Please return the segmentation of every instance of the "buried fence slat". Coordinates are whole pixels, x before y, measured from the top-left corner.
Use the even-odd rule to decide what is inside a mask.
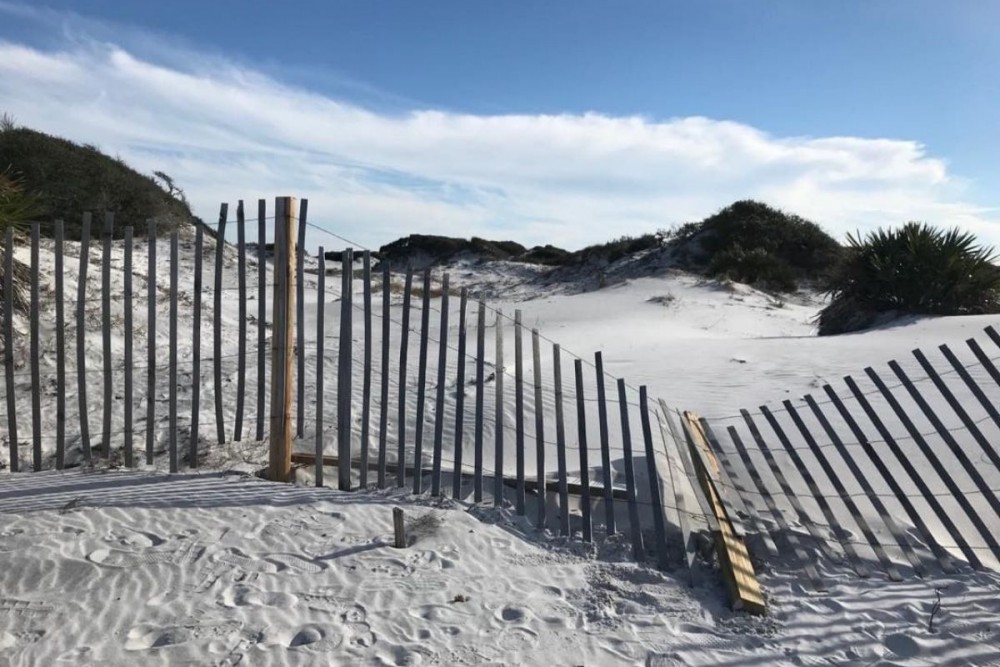
[[[819,405],[811,395],[805,395],[805,400],[849,469],[876,510],[918,576],[923,577],[925,573],[925,568],[906,535],[897,523],[837,433],[832,426]],[[870,444],[851,414],[847,410],[830,385],[825,385],[824,389],[853,434],[866,452],[880,474],[893,492],[899,497],[902,491],[880,457],[870,451]],[[909,498],[903,498],[908,505]]]
[[[559,344],[553,344],[553,361],[555,412],[557,455],[557,473],[560,513],[560,533],[564,536],[571,536],[571,529],[569,511],[568,480],[564,418],[564,412],[561,367],[561,349]]]
[[[326,275],[325,252],[322,246],[318,249],[317,268],[317,333],[315,430],[315,460],[314,482],[316,487],[323,487],[323,466],[322,462],[324,447],[324,375],[325,353],[325,281]]]
[[[42,419],[41,410],[40,363],[40,316],[39,312],[40,290],[39,266],[40,224],[36,222],[31,224],[30,271],[30,343],[29,347],[31,384],[32,426],[32,466],[35,471],[41,470],[41,443],[42,439],[41,426]],[[110,424],[105,429],[104,437],[107,449],[110,442]],[[110,297],[110,290],[106,290],[108,300]],[[110,405],[105,409],[110,412]],[[109,333],[104,336],[109,338]],[[109,382],[107,375],[105,380]]]
[[[503,484],[503,456],[504,442],[503,438],[504,424],[504,399],[503,380],[504,376],[503,353],[503,317],[501,309],[497,309],[496,314],[495,337],[496,346],[495,367],[495,442],[494,491],[494,506],[501,507],[504,495]]]
[[[382,324],[381,347],[381,360],[380,371],[381,375],[380,396],[379,435],[378,469],[377,474],[377,486],[381,489],[386,487],[387,436],[389,385],[390,331],[390,285],[391,277],[389,260],[383,260],[382,271]]]
[[[536,473],[538,496],[538,503],[536,525],[540,530],[545,528],[546,512],[546,483],[545,468],[544,411],[542,387],[540,348],[540,336],[537,328],[532,330],[532,342],[535,422],[536,461]]]
[[[398,447],[397,460],[397,487],[404,487],[406,479],[406,391],[408,356],[408,341],[410,329],[409,325],[413,270],[408,265],[405,278],[402,311],[400,351],[399,358],[399,394],[397,427],[398,431],[397,440]]]
[[[55,314],[56,336],[56,387],[57,399],[56,422],[56,469],[63,469],[65,461],[66,425],[65,330],[64,273],[64,225],[62,220],[57,220],[55,226]],[[132,343],[131,306],[131,248],[129,244],[131,237],[131,227],[126,229],[127,241],[125,259],[126,267],[125,300],[125,321],[126,347],[125,351],[126,379],[126,410],[130,409],[132,397],[130,392],[131,384],[131,347]],[[131,416],[128,411],[125,424],[126,438],[126,465],[132,467],[131,424]]]
[[[992,325],[988,325],[984,330],[990,339],[1000,348],[1000,335]]]
[[[238,264],[238,292],[239,296],[238,313],[238,335],[236,409],[233,440],[237,442],[242,441],[245,403],[247,340],[247,307],[246,262],[245,235],[245,218],[243,201],[239,199],[237,209],[237,242]]]
[[[483,496],[483,446],[484,432],[485,340],[485,302],[481,298],[478,303],[477,324],[476,380],[475,417],[474,450],[474,465],[473,498],[476,503],[482,502]]]
[[[748,410],[742,408],[740,412],[744,419],[762,454],[782,492],[788,499],[800,522],[806,527],[808,532],[816,541],[819,548],[827,558],[835,562],[840,560],[839,556],[829,547],[827,540],[813,520],[804,509],[797,495],[789,483],[773,452],[762,435]],[[773,417],[765,405],[759,408],[780,441],[784,442],[785,435],[776,422],[772,422]]]
[[[195,229],[194,268],[193,284],[192,363],[192,396],[190,437],[188,459],[189,467],[195,469],[198,465],[198,450],[200,426],[201,366],[202,295],[203,283],[203,254],[204,236],[203,225],[197,224]],[[264,356],[263,348],[259,348],[258,355],[262,360]]]
[[[346,491],[351,490],[351,459],[353,344],[353,248],[347,248],[342,252],[341,315],[339,335],[338,394],[338,489]]]
[[[764,483],[754,463],[735,426],[729,426],[727,430],[757,492],[763,499],[768,509],[774,517],[778,525],[779,531],[793,551],[816,590],[825,591],[826,587],[819,575],[818,571],[814,564],[810,562],[808,556],[801,543],[797,534],[792,531],[783,513],[778,507],[773,497]],[[752,434],[760,445],[759,432],[754,427]]]
[[[845,487],[825,454],[809,430],[791,401],[785,400],[783,405],[838,495],[859,527],[882,564],[889,578],[894,581],[900,581],[902,577],[863,515],[858,506]],[[838,526],[840,534],[838,536],[847,552],[861,564],[860,559],[850,543],[851,535]]]
[[[844,380],[851,392],[907,474],[939,518],[943,518],[943,524],[954,529],[954,525],[890,433],[854,380],[848,375]],[[955,568],[950,555],[940,546],[918,511],[910,501],[909,497],[895,481],[881,460],[878,453],[865,438],[859,436],[860,431],[854,431],[855,435],[861,442],[869,456],[880,470],[914,525],[927,541],[935,555],[941,568],[948,573],[954,572]],[[831,388],[824,387],[843,415],[847,411],[842,409],[843,405]],[[948,531],[954,539],[956,532]]]
[[[975,339],[970,338],[966,342],[969,347],[974,353],[981,364],[987,371],[993,380],[1000,386],[1000,372],[989,357],[984,352]]]
[[[1000,505],[993,489],[988,487],[977,469],[973,467],[949,430],[945,428],[926,402],[917,392],[911,381],[905,380],[904,384],[915,400],[952,450],[956,457],[962,461],[974,482],[989,502],[995,513],[1000,517]],[[945,384],[920,350],[914,350],[913,353],[946,401],[963,423],[965,427],[995,467],[1000,469],[1000,458],[990,445],[982,433]],[[896,371],[898,364],[892,368],[902,380],[901,371]]]
[[[266,383],[266,286],[267,278],[266,219],[266,200],[258,199],[258,236],[257,257],[258,267],[257,286],[258,290],[257,339],[257,397],[256,440],[260,442],[264,438]],[[200,244],[197,252],[200,253]]]
[[[101,303],[102,339],[103,382],[103,407],[102,437],[103,443],[102,454],[103,458],[110,458],[112,419],[113,395],[112,377],[113,371],[111,349],[111,289],[110,285],[111,265],[111,249],[114,226],[114,212],[106,211],[102,239]]]
[[[305,328],[304,305],[305,284],[304,275],[304,260],[306,252],[306,233],[308,209],[308,199],[304,198],[299,201],[296,252],[296,276],[295,280],[296,290],[296,338],[295,353],[297,365],[296,381],[296,438],[302,438],[304,434],[305,416]]]
[[[846,536],[846,532],[840,525],[833,513],[832,509],[826,499],[820,491],[812,474],[808,469],[770,409],[762,405],[759,409],[774,432],[817,503],[833,535],[841,544],[853,568],[860,577],[870,577],[870,571],[864,564],[853,545]],[[820,541],[820,545],[830,558],[834,558],[833,550],[823,547],[828,543],[819,532],[818,528],[813,523],[813,531],[809,532]],[[796,498],[795,504],[801,505]]]
[[[947,345],[940,345],[940,350],[980,403],[997,426],[1000,427],[1000,412],[975,381]]]
[[[577,405],[578,439],[580,463],[581,491],[582,527],[583,540],[587,542],[592,541],[592,525],[590,495],[588,451],[586,427],[586,415],[583,382],[582,360],[577,357],[574,362],[576,397]]]
[[[133,226],[126,226],[124,232],[124,283],[123,287],[124,345],[123,355],[124,365],[124,443],[124,458],[126,467],[134,467],[133,438],[133,409],[134,403],[133,366],[133,296],[132,292],[133,278],[132,274]],[[60,284],[57,289],[57,311],[61,295],[62,288]],[[62,323],[62,313],[57,312],[57,321],[60,328]],[[57,336],[57,345],[61,347],[61,338]],[[57,248],[57,253],[61,253],[61,243]],[[57,268],[62,264],[58,261]]]
[[[434,438],[433,447],[431,495],[436,496],[440,495],[440,485],[443,443],[443,438],[445,403],[445,389],[447,365],[448,316],[449,312],[448,300],[449,276],[446,272],[442,279],[441,313],[439,331],[439,352],[437,372],[436,403],[434,423]],[[461,474],[456,466],[455,475]]]
[[[147,377],[145,452],[147,465],[152,465],[154,460],[156,397],[156,365],[157,361],[156,340],[156,311],[157,295],[156,272],[156,222],[149,219],[147,230]],[[81,420],[84,420],[85,397],[82,392],[85,387],[82,371],[83,367],[78,356],[78,363],[81,382]],[[89,221],[85,221],[85,231],[89,231]],[[81,271],[81,284],[85,277],[85,273]],[[82,347],[78,352],[82,352]]]
[[[214,401],[215,405],[217,438],[219,444],[226,443],[222,388],[222,321],[223,273],[226,219],[228,215],[228,204],[223,204],[220,209],[220,215],[215,244],[216,251],[215,257],[213,329],[214,341]]]
[[[625,380],[620,378],[617,381],[623,449],[623,464],[625,476],[628,501],[628,508],[633,558],[637,561],[641,561],[644,556],[644,548],[638,510],[636,486],[634,472],[631,434]]]
[[[366,489],[368,484],[368,471],[369,453],[371,397],[372,363],[372,308],[370,251],[363,250],[363,331],[364,341],[363,364],[361,443],[361,450],[360,477],[359,484],[362,489]]]
[[[178,267],[178,232],[175,228],[171,233],[170,240],[170,273],[169,296],[169,359],[168,376],[169,386],[168,390],[169,400],[168,414],[169,418],[168,426],[169,430],[168,438],[169,448],[169,472],[178,473],[178,408],[177,404],[178,394],[177,387],[178,381],[177,356],[178,330],[178,282],[179,278]]]
[[[19,471],[18,458],[18,434],[16,412],[16,399],[14,375],[13,318],[14,291],[13,284],[14,280],[13,263],[13,226],[8,225],[5,234],[4,259],[4,353],[7,421],[8,425],[9,455],[11,472]]]
[[[647,390],[646,385],[640,385],[639,390],[640,412],[641,425],[645,447],[647,470],[649,480],[656,547],[657,560],[659,568],[665,569],[669,566],[662,501],[659,476],[656,465],[649,413]]]
[[[933,468],[995,555],[1000,556],[1000,545],[969,501],[967,495],[960,490],[952,477],[894,396],[872,367],[868,367],[864,370],[885,398],[896,415]],[[987,485],[957,444],[949,435],[945,442],[951,447],[952,452],[980,490],[988,489]],[[915,389],[911,390],[912,384],[897,363],[890,361],[890,367],[907,389],[913,399],[923,409],[926,404]],[[980,568],[982,564],[974,550],[967,546],[963,547],[963,540],[959,537],[960,532],[953,536],[965,554],[974,556],[969,561],[974,568]],[[927,405],[924,412],[939,431],[948,432]]]
[[[605,512],[606,534],[610,536],[616,533],[612,487],[612,469],[611,464],[608,420],[603,362],[602,352],[598,351],[595,356],[598,412],[602,467],[602,478],[605,500]]]
[[[452,497],[457,499],[461,496],[464,440],[465,383],[466,349],[467,345],[466,316],[468,293],[467,288],[463,287],[460,294],[458,341],[456,383],[456,414],[453,481]]]
[[[414,445],[414,471],[413,490],[414,494],[420,494],[422,490],[422,482],[423,470],[422,466],[423,452],[422,453],[425,412],[425,388],[426,382],[430,308],[431,272],[429,267],[424,270],[421,318],[421,327],[418,366],[418,379]]]
[[[515,312],[514,326],[515,342],[515,456],[516,478],[515,507],[517,515],[524,515],[526,510],[525,490],[524,413],[523,368],[523,337],[522,312],[518,308]]]

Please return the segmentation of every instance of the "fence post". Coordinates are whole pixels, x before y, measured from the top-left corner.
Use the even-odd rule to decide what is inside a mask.
[[[523,338],[522,311],[518,308],[515,312],[514,332],[515,336],[515,454],[516,476],[515,509],[517,515],[524,515],[526,511],[525,486],[524,417],[523,366]]]
[[[156,305],[157,290],[156,279],[156,222],[150,219],[147,224],[147,360],[146,431],[145,435],[146,465],[152,465],[154,460],[156,389]],[[78,373],[81,385],[81,427],[85,422],[85,385],[83,371],[82,325],[79,332],[78,355]],[[85,222],[85,232],[89,234],[89,218]],[[81,269],[81,286],[86,274]]]
[[[503,379],[504,375],[503,354],[503,315],[501,310],[497,308],[495,333],[496,341],[495,374],[495,458],[494,481],[494,506],[501,507],[504,495],[503,488],[503,451],[504,447],[503,432],[504,402]]]
[[[201,366],[201,324],[203,269],[203,241],[204,237],[203,226],[199,222],[196,226],[195,235],[195,249],[193,287],[192,359],[192,392],[191,427],[189,449],[189,467],[196,468],[198,464],[198,451],[200,414]],[[264,357],[263,350],[259,349],[260,358]]]
[[[606,529],[606,534],[610,536],[616,533],[613,498],[612,470],[610,455],[609,430],[606,396],[605,379],[602,352],[598,351],[595,355],[596,378],[597,384],[597,395],[602,466],[602,478],[604,494]]]
[[[351,414],[352,408],[353,332],[352,316],[353,312],[353,249],[347,247],[342,253],[341,317],[340,324],[338,380],[338,489],[347,491],[351,489],[351,437],[352,425]]]
[[[9,445],[10,468],[12,472],[18,472],[18,442],[14,374],[13,325],[12,319],[14,290],[13,285],[13,226],[8,226],[6,230],[4,256],[4,339],[5,361],[6,399]]]
[[[415,435],[414,433],[414,470],[413,493],[419,495],[422,491],[422,452],[425,410],[425,397],[428,345],[430,305],[431,271],[429,267],[424,270],[421,321],[421,330],[418,365],[418,378]]]
[[[304,433],[305,415],[305,329],[304,306],[304,291],[305,287],[304,274],[305,240],[308,210],[308,199],[303,198],[299,204],[297,226],[297,243],[295,255],[296,263],[295,267],[296,275],[295,281],[296,293],[296,336],[295,353],[297,364],[296,389],[296,407],[297,411],[296,426],[296,437],[302,438]]]
[[[238,442],[242,440],[245,403],[246,376],[247,298],[246,263],[245,234],[245,217],[243,200],[239,200],[237,207],[237,240],[238,262],[238,292],[239,296],[238,313],[238,334],[236,408],[234,431],[234,441]]]
[[[214,385],[217,433],[217,441],[221,444],[226,441],[223,409],[222,380],[222,287],[224,256],[226,219],[228,215],[228,204],[222,204],[216,238],[214,297],[213,329],[214,335]]]
[[[381,361],[380,370],[381,374],[379,426],[379,443],[377,485],[380,489],[385,488],[386,480],[387,437],[389,384],[390,330],[390,284],[391,280],[389,260],[381,260],[385,262],[382,267],[382,322]]]
[[[445,272],[443,279],[440,326],[439,327],[439,355],[437,373],[436,402],[432,467],[432,485],[431,496],[440,496],[440,483],[443,447],[445,389],[447,362],[448,319],[449,309],[448,300],[449,276]],[[457,468],[455,474],[459,474]]]
[[[457,358],[456,413],[454,471],[452,494],[453,498],[459,498],[461,494],[462,483],[465,395],[466,338],[466,313],[468,293],[467,288],[463,287],[460,294],[458,345]]]
[[[582,360],[578,358],[574,360],[576,388],[577,414],[579,445],[581,490],[582,530],[583,541],[592,542],[592,528],[588,452],[586,424],[585,401],[583,383]]]
[[[33,469],[38,472],[41,468],[41,423],[40,352],[40,319],[39,308],[40,292],[39,263],[40,225],[36,222],[31,225],[30,265],[31,269],[30,284],[30,358],[33,445],[32,450]],[[105,443],[110,441],[110,425],[107,426],[105,436]],[[106,410],[110,422],[110,405]],[[104,337],[109,338],[111,334],[107,333]],[[109,366],[110,358],[106,365]]]
[[[317,283],[317,345],[316,370],[315,463],[315,487],[323,487],[324,415],[324,374],[325,352],[325,282],[326,272],[324,247],[320,246],[318,250]]]
[[[485,303],[481,298],[478,303],[477,322],[476,382],[475,415],[474,454],[474,503],[482,502],[483,490],[483,475],[482,471],[483,463],[484,409],[485,331]]]
[[[56,421],[56,469],[63,469],[65,460],[66,406],[65,363],[64,283],[64,221],[58,220],[55,226],[55,299],[56,335],[57,406]],[[130,248],[126,247],[126,265],[126,353],[127,357],[126,368],[131,368],[131,259]],[[126,465],[131,466],[131,449],[127,450]],[[126,391],[127,406],[132,396]],[[131,427],[131,422],[127,421],[125,425],[128,432]],[[130,369],[126,377],[131,380]],[[132,232],[130,227],[126,233]]]
[[[294,284],[295,278],[294,264],[297,203],[294,197],[278,197],[276,201],[275,268],[275,281],[273,297],[272,373],[269,478],[274,481],[290,481],[292,440],[291,421],[291,411],[293,363],[291,342],[294,323],[293,319],[295,296]]]
[[[177,365],[178,357],[177,353],[178,331],[178,284],[179,280],[178,263],[178,232],[176,228],[170,234],[170,287],[169,310],[169,367],[168,371],[169,385],[169,472],[178,473],[178,442],[177,433],[178,427],[177,384],[178,380]]]
[[[360,479],[359,486],[363,489],[367,488],[368,482],[369,452],[371,405],[372,361],[372,310],[371,269],[370,252],[366,249],[363,253],[363,286],[364,342],[362,404],[361,446]]]
[[[540,351],[540,334],[536,327],[532,332],[533,374],[535,423],[536,457],[536,471],[538,502],[536,524],[539,529],[544,529],[546,517],[546,486],[545,463],[544,414]]]
[[[557,473],[560,510],[560,526],[561,534],[565,536],[571,536],[571,528],[569,510],[567,469],[563,396],[561,370],[561,349],[559,344],[553,344],[553,351],[554,392],[557,454]]]
[[[126,226],[124,232],[124,273],[123,300],[124,312],[124,333],[125,337],[123,354],[124,364],[124,450],[125,467],[134,467],[133,418],[134,397],[133,376],[133,296],[132,292],[133,282],[132,270],[133,226]],[[61,301],[62,297],[61,272],[62,230],[58,228],[59,241],[57,241],[57,326],[60,331],[62,327]],[[57,330],[57,338],[59,375],[62,376],[62,332]],[[57,391],[62,392],[65,381],[60,377]],[[63,422],[64,416],[60,416],[59,421]]]
[[[266,359],[265,349],[266,329],[266,289],[267,267],[266,230],[266,200],[258,199],[258,245],[257,249],[258,275],[257,279],[258,283],[257,348],[257,399],[256,440],[260,442],[264,438]]]
[[[110,458],[113,396],[112,377],[111,336],[110,314],[111,302],[110,276],[111,268],[111,249],[114,226],[114,212],[106,212],[102,243],[101,306],[102,328],[102,351],[104,378],[103,395],[103,447],[102,454],[105,459]]]
[[[402,313],[399,364],[399,394],[397,427],[398,431],[397,440],[398,449],[397,456],[397,487],[404,487],[406,478],[405,462],[406,446],[406,387],[408,363],[408,347],[410,310],[413,270],[408,265],[405,277]]]

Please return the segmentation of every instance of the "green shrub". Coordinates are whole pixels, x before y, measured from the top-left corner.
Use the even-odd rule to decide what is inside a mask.
[[[996,258],[992,250],[979,244],[973,234],[955,229],[943,231],[926,224],[912,222],[896,229],[882,229],[871,232],[863,238],[859,235],[849,236],[846,257],[830,278],[827,288],[832,297],[831,303],[818,317],[820,335],[839,333],[868,327],[880,314],[888,312],[941,315],[983,314],[1000,312],[1000,271],[993,263]]]
[[[760,247],[747,250],[737,243],[715,254],[709,268],[712,275],[734,281],[779,291],[794,291],[796,287],[795,275],[787,263]]]

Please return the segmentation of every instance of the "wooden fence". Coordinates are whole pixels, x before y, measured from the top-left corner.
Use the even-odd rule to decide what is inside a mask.
[[[371,252],[351,250],[306,252],[306,236],[331,233],[308,221],[308,202],[278,197],[271,217],[262,199],[253,220],[239,201],[232,220],[228,205],[222,205],[217,225],[170,231],[168,238],[157,238],[157,223],[117,229],[112,213],[105,216],[98,235],[92,215],[83,216],[80,243],[66,241],[62,222],[41,235],[42,223],[32,224],[26,249],[8,229],[5,246],[4,349],[7,463],[11,471],[62,468],[107,459],[124,467],[163,466],[171,472],[216,460],[221,444],[269,442],[269,476],[288,480],[296,466],[309,468],[315,485],[326,484],[325,468],[336,467],[339,489],[396,487],[511,507],[540,527],[588,541],[619,533],[638,559],[651,553],[662,567],[685,549],[684,536],[707,521],[690,476],[675,476],[682,453],[664,407],[640,388],[607,374],[599,351],[591,360],[572,355],[524,321],[521,312],[506,313],[428,269],[374,264]],[[10,273],[14,258],[26,261],[31,273],[27,332],[21,330]],[[236,244],[215,243],[229,232]],[[256,222],[256,243],[247,240]]]
[[[703,437],[721,462],[711,481],[738,519],[739,529],[756,543],[762,557],[787,556],[803,568],[817,590],[826,588],[817,567],[819,559],[850,565],[861,578],[871,576],[873,561],[892,581],[901,579],[905,570],[922,577],[935,568],[952,574],[964,561],[974,568],[1000,569],[1000,411],[1000,372],[997,367],[1000,334],[991,326],[985,329],[987,344],[968,338],[965,351],[941,345],[936,356],[914,349],[911,360],[888,362],[892,380],[870,367],[864,370],[867,382],[844,377],[845,392],[824,384],[822,398],[806,394],[802,399],[706,419],[689,412],[683,417],[689,445]]]

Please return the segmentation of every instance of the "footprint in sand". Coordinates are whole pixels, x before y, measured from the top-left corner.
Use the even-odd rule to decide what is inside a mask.
[[[23,647],[25,645],[37,642],[44,636],[45,631],[40,629],[21,632],[0,631],[0,653]]]
[[[213,652],[228,653],[240,639],[239,635],[243,627],[242,623],[235,621],[223,621],[215,622],[191,619],[188,623],[171,626],[144,624],[133,626],[127,633],[124,648],[129,651],[143,651],[159,649],[167,649],[193,643],[205,644]]]
[[[295,595],[276,591],[266,591],[252,586],[242,585],[235,585],[222,592],[220,604],[226,607],[234,608],[241,607],[272,607],[286,609],[292,608],[299,601]]]

